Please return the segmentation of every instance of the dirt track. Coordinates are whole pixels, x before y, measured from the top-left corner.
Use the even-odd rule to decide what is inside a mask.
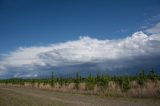
[[[140,98],[139,99],[133,98],[129,98],[111,97],[102,97],[90,95],[71,94],[67,93],[57,92],[40,90],[40,89],[23,88],[7,87],[0,87],[0,106],[158,106],[160,105],[160,101],[159,99],[147,98],[144,99]]]

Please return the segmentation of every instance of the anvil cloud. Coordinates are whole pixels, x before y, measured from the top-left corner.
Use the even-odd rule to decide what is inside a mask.
[[[70,41],[62,43],[55,44],[51,44],[47,46],[20,47],[20,48],[5,55],[0,61],[0,77],[6,76],[13,77],[37,77],[39,74],[39,70],[60,69],[62,67],[77,67],[77,70],[81,70],[80,68],[86,67],[88,66],[84,64],[91,64],[88,68],[92,66],[92,68],[95,69],[103,70],[107,68],[111,70],[123,69],[127,68],[138,67],[142,67],[148,66],[152,67],[160,65],[160,23],[151,28],[144,31],[139,31],[125,38],[113,40],[100,40],[95,38],[91,38],[87,36],[82,37],[78,40]],[[67,74],[67,69],[63,71]],[[41,71],[44,73],[46,71]]]

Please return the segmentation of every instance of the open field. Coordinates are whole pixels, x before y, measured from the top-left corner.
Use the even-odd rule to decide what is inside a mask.
[[[68,93],[56,92],[45,90],[26,88],[7,87],[0,87],[0,106],[159,106],[160,102],[160,99],[158,98],[131,98],[113,97],[103,97],[91,95],[87,95],[73,94]]]

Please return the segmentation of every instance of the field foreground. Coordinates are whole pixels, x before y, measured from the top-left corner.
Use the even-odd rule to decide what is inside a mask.
[[[91,95],[86,95],[74,94],[58,92],[49,91],[45,90],[26,88],[8,87],[0,87],[0,106],[159,106],[160,103],[160,99],[156,98],[131,98],[113,97],[103,97]]]

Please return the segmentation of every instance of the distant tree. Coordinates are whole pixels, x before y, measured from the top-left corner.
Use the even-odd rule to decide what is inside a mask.
[[[55,83],[54,72],[52,72],[51,83],[52,88],[53,87]]]
[[[148,78],[149,76],[149,79],[154,80],[155,80],[159,77],[158,76],[156,73],[155,69],[153,67],[150,72],[149,70]]]
[[[100,86],[102,86],[106,88],[106,86],[107,88],[110,80],[110,77],[107,75],[104,76],[103,74],[100,78]]]
[[[100,78],[99,71],[96,76],[96,83],[100,81]]]
[[[144,69],[142,69],[139,73],[137,78],[138,82],[140,85],[144,85],[147,78],[144,72]]]
[[[86,86],[88,90],[93,90],[95,86],[95,79],[91,74],[87,77]]]
[[[75,84],[75,88],[78,89],[79,89],[79,85],[81,81],[81,78],[78,71],[76,74]]]
[[[131,87],[131,78],[128,76],[122,76],[118,78],[118,81],[121,87],[122,91],[128,91]]]

